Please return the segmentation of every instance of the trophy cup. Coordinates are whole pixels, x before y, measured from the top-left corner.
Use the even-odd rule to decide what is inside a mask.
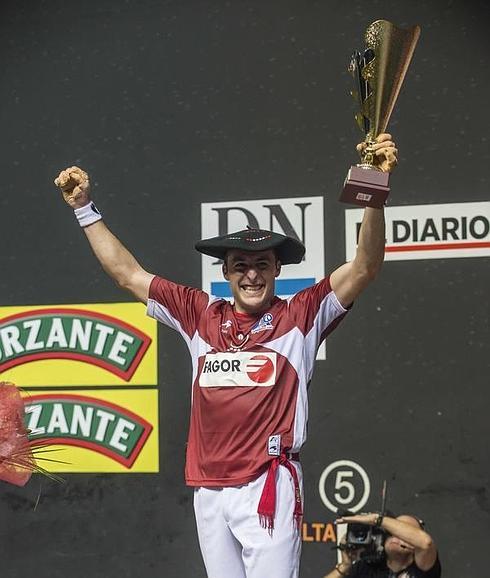
[[[409,29],[400,28],[385,20],[378,20],[369,25],[365,33],[366,48],[363,54],[356,51],[353,55],[349,68],[354,78],[355,88],[351,93],[358,103],[360,108],[355,118],[364,135],[367,146],[362,154],[361,163],[351,167],[345,180],[343,190],[339,200],[348,203],[379,208],[383,206],[389,193],[389,173],[382,172],[374,166],[374,152],[372,147],[377,136],[385,131],[399,93],[420,34],[420,26],[415,26]]]

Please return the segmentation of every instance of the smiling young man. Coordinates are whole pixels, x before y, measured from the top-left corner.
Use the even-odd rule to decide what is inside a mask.
[[[260,313],[272,303],[274,292],[275,278],[279,276],[281,269],[281,265],[273,250],[264,251],[256,254],[245,251],[231,250],[227,252],[223,268],[223,276],[230,284],[231,291],[234,297],[234,306],[236,311],[240,313],[256,314]]]
[[[353,261],[342,265],[328,277],[288,299],[280,299],[274,295],[274,284],[282,266],[301,262],[306,248],[297,240],[271,231],[249,229],[197,242],[196,250],[223,260],[223,274],[230,284],[233,302],[215,298],[200,290],[183,286],[145,271],[105,225],[99,212],[91,201],[88,175],[76,166],[61,172],[55,183],[60,187],[66,202],[73,208],[96,256],[105,270],[117,283],[147,305],[148,314],[180,333],[188,346],[193,366],[191,415],[186,458],[186,483],[195,488],[194,505],[200,545],[209,578],[294,578],[298,577],[301,540],[299,529],[302,513],[302,475],[298,452],[305,441],[308,409],[307,388],[312,376],[318,347],[346,314],[349,306],[379,271],[384,257],[384,218],[382,209],[367,208],[360,230],[357,254]],[[382,134],[374,145],[378,168],[389,172],[396,164],[396,149],[390,135]]]

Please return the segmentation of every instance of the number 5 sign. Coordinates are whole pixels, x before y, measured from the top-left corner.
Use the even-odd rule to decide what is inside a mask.
[[[362,467],[353,461],[345,460],[339,460],[326,467],[320,477],[319,484],[319,493],[322,500],[326,507],[333,512],[337,513],[339,509],[347,509],[353,512],[357,512],[365,505],[369,498],[370,494],[370,482],[366,472]]]

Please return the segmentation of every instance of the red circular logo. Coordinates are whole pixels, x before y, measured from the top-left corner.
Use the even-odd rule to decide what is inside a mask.
[[[256,355],[251,357],[246,369],[248,375],[251,380],[257,383],[265,383],[270,380],[273,375],[275,369],[272,360],[268,357],[264,355]]]

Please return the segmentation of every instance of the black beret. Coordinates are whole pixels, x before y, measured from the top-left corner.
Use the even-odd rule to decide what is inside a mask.
[[[213,238],[200,240],[195,244],[195,248],[201,253],[224,260],[227,251],[235,249],[239,250],[256,252],[274,249],[281,264],[296,264],[301,262],[305,253],[305,248],[303,244],[295,238],[266,230],[248,228],[248,229]]]

